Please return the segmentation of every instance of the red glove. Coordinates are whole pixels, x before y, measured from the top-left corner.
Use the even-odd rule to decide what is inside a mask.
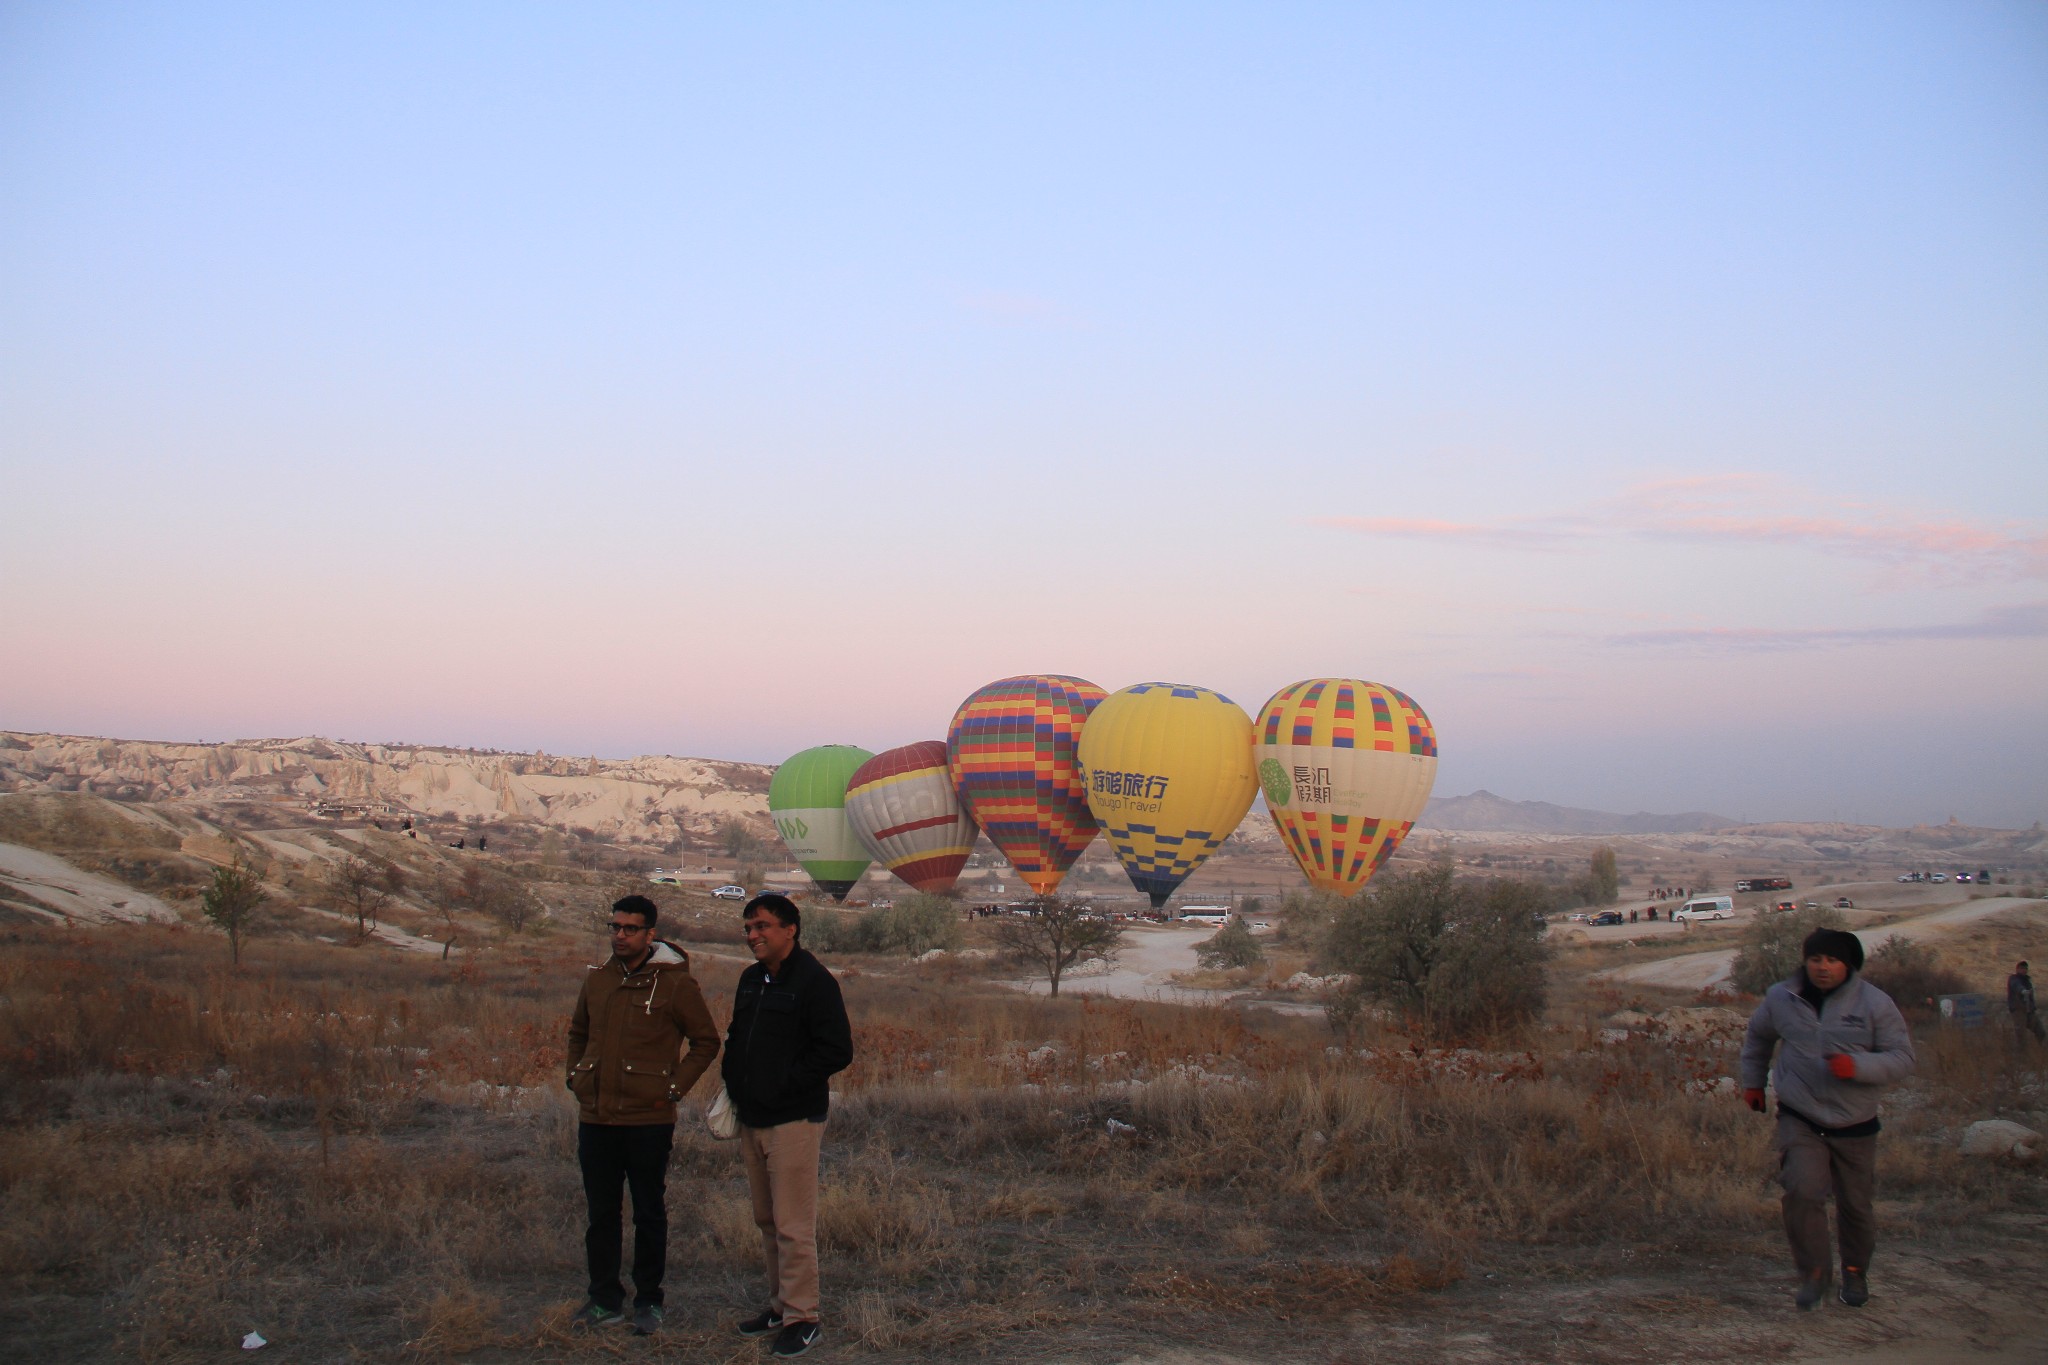
[[[1751,1110],[1761,1113],[1766,1111],[1766,1097],[1765,1090],[1761,1088],[1752,1088],[1743,1090],[1742,1095],[1744,1101]]]
[[[1825,1059],[1831,1073],[1837,1078],[1845,1080],[1852,1080],[1856,1078],[1856,1066],[1853,1056],[1846,1054],[1833,1054]]]

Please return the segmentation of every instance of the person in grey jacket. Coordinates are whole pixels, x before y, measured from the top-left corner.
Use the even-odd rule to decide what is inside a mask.
[[[1794,1305],[1810,1310],[1824,1298],[1833,1279],[1825,1202],[1831,1190],[1835,1199],[1842,1273],[1839,1297],[1847,1306],[1860,1307],[1868,1300],[1867,1274],[1875,1243],[1874,1196],[1880,1089],[1911,1074],[1915,1061],[1909,1030],[1891,997],[1859,977],[1865,959],[1861,941],[1848,931],[1822,928],[1809,935],[1802,946],[1803,966],[1788,979],[1771,986],[1750,1019],[1740,1062],[1743,1097],[1751,1109],[1764,1113],[1766,1071],[1779,1101],[1773,1146],[1779,1157],[1784,1224],[1800,1279]]]

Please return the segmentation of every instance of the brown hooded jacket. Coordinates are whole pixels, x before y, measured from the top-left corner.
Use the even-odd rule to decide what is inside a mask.
[[[617,956],[589,970],[570,1025],[567,1056],[569,1085],[579,1101],[581,1122],[608,1125],[673,1124],[677,1104],[716,1057],[720,1046],[718,1034],[683,950],[659,940],[638,968],[629,972]]]

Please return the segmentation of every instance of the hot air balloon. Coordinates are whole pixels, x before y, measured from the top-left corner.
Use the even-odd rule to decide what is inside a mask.
[[[846,786],[853,773],[874,756],[868,751],[851,745],[824,745],[801,751],[779,766],[771,779],[768,800],[771,816],[787,848],[820,888],[841,902],[869,866],[870,858],[848,822],[845,809]]]
[[[863,845],[895,875],[919,891],[940,894],[952,889],[979,834],[975,823],[963,810],[953,786],[945,742],[932,739],[888,750],[869,760],[851,775],[846,790],[846,816]]]
[[[988,684],[970,695],[959,707],[948,730],[948,765],[962,805],[1037,895],[1050,896],[1098,830],[1078,774],[1074,745],[1089,715],[1105,693],[1091,682],[1059,675],[1025,675]]]
[[[1090,806],[1136,888],[1148,895],[1155,910],[1237,828],[1258,790],[1252,759],[1252,725],[1244,711],[1228,698],[1209,689],[1168,683],[1144,683],[1125,688],[1103,700],[1090,717],[1078,747]]]
[[[1314,887],[1347,895],[1357,892],[1397,849],[1428,801],[1437,765],[1436,737],[1428,717],[1412,699],[1392,687],[1358,680],[1325,678],[1298,682],[1280,690],[1264,705],[1255,728],[1254,758],[1269,812],[1289,849]]]

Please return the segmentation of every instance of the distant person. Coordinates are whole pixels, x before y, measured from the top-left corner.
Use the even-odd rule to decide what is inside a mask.
[[[1833,1280],[1826,1210],[1829,1192],[1834,1194],[1842,1276],[1838,1298],[1849,1307],[1862,1307],[1869,1298],[1867,1277],[1875,1242],[1874,1197],[1880,1089],[1911,1074],[1915,1063],[1910,1034],[1892,998],[1860,977],[1865,951],[1854,933],[1824,927],[1811,933],[1802,944],[1803,965],[1786,980],[1771,986],[1750,1019],[1740,1062],[1744,1101],[1757,1113],[1766,1111],[1766,1069],[1779,1101],[1773,1148],[1778,1154],[1784,1226],[1799,1276],[1795,1307],[1809,1311],[1824,1298]]]
[[[770,1302],[763,1312],[738,1324],[739,1333],[750,1338],[775,1333],[772,1355],[792,1359],[821,1340],[816,1226],[819,1153],[829,1109],[828,1078],[852,1063],[853,1051],[850,1026],[837,979],[800,944],[800,912],[793,902],[778,893],[764,893],[748,901],[742,914],[746,942],[756,961],[740,975],[721,1073],[740,1124],[739,1138],[756,1222],[761,1234]]]
[[[485,851],[487,847],[487,837],[480,834],[478,841],[478,851]]]
[[[654,937],[659,908],[645,896],[631,895],[614,902],[609,919],[611,957],[588,971],[568,1031],[568,1086],[579,1102],[578,1155],[589,1214],[585,1242],[589,1283],[587,1301],[572,1318],[571,1327],[584,1330],[629,1322],[637,1335],[652,1335],[662,1325],[667,1238],[665,1183],[678,1104],[720,1051],[717,1031],[682,949]],[[633,1311],[628,1319],[621,1281],[622,1194],[630,1186],[634,1222]]]
[[[2037,1041],[2048,1042],[2037,1008],[2035,995],[2027,961],[2023,960],[2017,963],[2007,982],[2006,997],[2007,1010],[2012,1022],[2016,1040],[2023,1040],[2030,1033]]]

